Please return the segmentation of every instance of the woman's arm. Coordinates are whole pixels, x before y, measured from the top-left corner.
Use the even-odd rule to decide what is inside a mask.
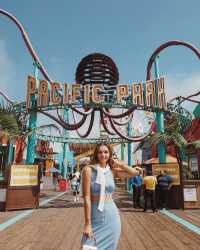
[[[124,178],[129,178],[133,176],[137,176],[139,174],[143,172],[142,168],[138,167],[132,168],[128,166],[125,162],[114,159],[111,160],[111,164],[113,167],[113,172],[115,176],[115,177]]]
[[[82,176],[82,189],[84,204],[84,212],[85,224],[83,234],[84,234],[88,237],[90,237],[92,236],[91,219],[91,204],[90,191],[91,173],[91,167],[87,166],[86,166],[83,171]]]

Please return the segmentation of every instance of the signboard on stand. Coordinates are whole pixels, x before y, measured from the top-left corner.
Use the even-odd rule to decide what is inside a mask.
[[[31,208],[37,208],[39,205],[39,193],[40,189],[39,184],[39,170],[38,165],[13,164],[9,167],[8,186],[6,194],[6,210],[24,209]]]
[[[13,165],[11,166],[10,183],[10,187],[17,186],[37,186],[38,184],[38,165]]]
[[[195,186],[191,187],[188,187],[183,189],[184,191],[184,201],[189,201],[196,202],[197,200],[197,191]]]

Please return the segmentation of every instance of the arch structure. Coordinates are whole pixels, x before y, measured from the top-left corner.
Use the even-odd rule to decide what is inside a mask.
[[[126,108],[121,107],[116,114],[113,110],[114,108],[111,103],[110,107],[101,106],[95,107],[96,106],[88,107],[76,107],[72,105],[66,109],[71,112],[71,117],[70,115],[66,121],[61,111],[67,107],[57,107],[57,114],[48,113],[48,107],[46,110],[35,107],[35,112],[38,112],[50,118],[61,126],[67,130],[76,130],[78,134],[81,138],[87,138],[95,125],[95,116],[97,112],[99,113],[100,123],[109,136],[117,135],[124,140],[131,142],[137,142],[146,138],[153,131],[153,126],[150,126],[149,130],[140,135],[132,136],[126,133],[123,128],[127,129],[128,124],[132,122],[133,115],[137,107],[133,105],[126,105]],[[105,92],[101,95],[106,95],[108,99],[116,94],[116,89],[115,89],[119,79],[118,70],[114,62],[109,57],[99,53],[95,53],[84,57],[77,67],[76,78],[77,81],[84,86],[87,84],[91,85],[95,82],[105,85]],[[32,58],[41,74],[42,74],[48,83],[52,83],[53,81],[42,64],[34,49],[26,32],[22,25],[17,18],[8,12],[0,8],[0,13],[13,21],[21,33],[24,42]],[[170,46],[181,45],[191,49],[197,56],[200,60],[200,55],[199,50],[190,44],[182,41],[171,41],[161,45],[160,47],[155,50],[149,60],[147,67],[147,80],[151,80],[151,70],[155,57],[163,50]],[[15,110],[22,110],[25,112],[30,112],[24,108],[24,103],[16,104],[4,96],[13,106]],[[84,125],[82,124],[88,124],[87,128],[84,129],[84,133],[80,133],[79,129]],[[185,99],[190,99],[195,95],[191,95]]]
[[[147,66],[146,73],[146,79],[149,80],[151,79],[151,72],[154,61],[157,56],[159,56],[160,53],[167,48],[173,46],[181,46],[185,47],[189,49],[196,55],[199,60],[200,58],[200,52],[198,48],[197,48],[193,45],[184,41],[176,40],[171,40],[173,41],[169,41],[162,44],[157,48],[154,51],[149,59]],[[180,96],[175,97],[170,100],[169,103],[173,102],[175,100],[179,99],[179,103],[181,103],[185,101],[190,101],[196,103],[200,103],[200,102],[192,99],[190,98],[200,95],[200,91],[197,92],[190,95],[186,97]]]

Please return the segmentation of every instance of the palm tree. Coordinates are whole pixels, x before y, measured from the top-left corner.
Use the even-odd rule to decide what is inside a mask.
[[[180,130],[181,125],[177,115],[173,114],[171,114],[166,121],[165,131],[163,132],[157,132],[152,135],[150,139],[152,144],[157,145],[161,143],[167,146],[168,145],[173,145],[175,149],[176,156],[180,171],[180,177],[181,195],[181,205],[183,209],[184,207],[183,187],[183,172],[182,155],[182,151],[185,146],[186,146],[187,142],[183,136],[180,132],[181,128]]]
[[[150,138],[151,143],[156,145],[160,143],[162,143],[167,146],[168,145],[173,145],[175,148],[176,155],[177,159],[177,161],[179,164],[182,158],[181,155],[181,150],[187,145],[187,141],[186,140],[182,134],[182,125],[178,115],[172,113],[166,117],[165,122],[165,131],[163,132],[157,132],[151,135]]]
[[[165,132],[161,133],[157,133],[157,132],[151,135],[149,139],[150,140],[152,144],[156,145],[160,143],[162,143],[166,145],[174,145],[177,161],[180,167],[180,171],[182,175],[182,177],[186,177],[186,175],[189,175],[189,171],[188,173],[186,168],[185,170],[182,163],[183,157],[183,152],[186,150],[190,147],[191,147],[196,150],[200,149],[200,141],[189,142],[184,138],[183,133],[183,129],[182,124],[180,118],[181,117],[174,113],[171,113],[167,118],[165,121]]]
[[[16,147],[15,162],[18,163],[22,160],[23,151],[25,147],[25,142],[26,138],[31,131],[30,130],[26,128],[27,119],[27,115],[26,114],[16,113],[12,111],[11,110],[11,109],[0,106],[0,122],[1,130],[0,139],[2,139],[2,137],[7,137],[10,144],[12,142],[16,144]]]
[[[188,142],[185,148],[186,151],[188,156],[190,157],[192,155],[197,153],[200,149],[200,140],[195,140],[197,141]],[[187,177],[191,178],[190,179],[194,178],[194,176],[190,174],[190,172],[188,168],[187,175],[188,173]],[[198,179],[199,177],[199,172],[198,174]],[[189,166],[188,167],[189,169]]]
[[[179,164],[180,174],[181,197],[182,202],[182,208],[184,208],[183,184],[183,180],[187,177],[188,177],[192,178],[193,176],[190,172],[188,167],[183,165],[184,151],[188,149],[189,147],[193,147],[196,151],[200,149],[200,141],[191,142],[187,142],[183,135],[184,133],[184,124],[182,123],[181,116],[172,112],[165,117],[165,131],[163,132],[157,132],[152,134],[148,139],[148,141],[149,139],[151,144],[156,145],[162,143],[167,146],[169,145],[174,146],[174,148],[178,164]]]
[[[183,181],[184,177],[188,176],[192,177],[187,168],[185,169],[183,166],[183,154],[184,150],[188,148],[190,146],[195,147],[196,150],[200,149],[200,141],[192,142],[187,142],[183,135],[183,125],[181,121],[181,117],[178,115],[174,113],[170,113],[165,118],[165,131],[163,132],[156,132],[151,134],[146,140],[146,142],[153,145],[157,145],[161,143],[167,146],[172,145],[173,145],[175,150],[177,161],[179,165],[180,173],[180,181],[182,196],[182,207],[184,207],[183,190]],[[141,143],[137,145],[136,149],[133,151],[135,152],[143,146],[145,142],[143,140]]]
[[[14,142],[16,147],[15,148],[15,160],[14,158],[15,163],[20,163],[22,160],[23,156],[23,152],[26,146],[26,138],[34,132],[39,132],[39,133],[43,132],[44,129],[49,128],[53,128],[55,129],[61,134],[60,128],[56,125],[54,124],[42,125],[32,130],[27,127],[28,115],[29,114],[23,113],[16,113],[14,112],[10,109],[0,106],[0,128],[1,132],[0,135],[0,139],[4,136],[6,136],[9,140],[9,142]]]
[[[157,145],[161,143],[162,143],[167,146],[174,146],[176,154],[177,161],[179,165],[182,172],[184,179],[187,175],[187,177],[193,178],[192,174],[188,171],[190,170],[184,167],[186,166],[182,164],[183,155],[183,151],[196,151],[200,150],[200,140],[189,142],[183,137],[184,129],[178,115],[177,115],[173,113],[165,119],[165,132],[161,133],[156,132],[151,134],[148,138],[138,143],[133,152],[134,153],[143,147],[145,144],[150,145]]]
[[[6,135],[12,138],[23,133],[23,131],[20,125],[21,125],[18,118],[16,114],[5,109],[0,107],[0,121],[1,129],[3,134],[1,135]]]
[[[195,140],[197,141],[189,142],[188,142],[186,146],[187,148],[192,147],[193,147],[194,150],[199,150],[200,148],[200,140]]]

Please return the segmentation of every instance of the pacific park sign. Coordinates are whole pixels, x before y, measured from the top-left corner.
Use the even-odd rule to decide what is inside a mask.
[[[65,106],[72,105],[76,105],[82,98],[83,102],[83,105],[105,105],[105,96],[101,93],[105,92],[104,85],[100,84],[91,84],[93,85],[85,84],[61,84],[57,82],[52,82],[50,83],[45,80],[39,80],[38,85],[36,79],[32,76],[28,76],[27,81],[27,87],[26,106],[27,110],[31,108],[31,96],[36,96],[36,105],[38,108],[43,107],[59,105],[63,105]],[[146,109],[150,108],[154,109],[165,110],[166,108],[166,101],[164,85],[164,77],[154,80],[147,81],[143,83],[119,84],[115,86],[116,92],[116,97],[113,104],[117,104],[121,105],[128,100],[130,104],[136,106],[141,109]]]

